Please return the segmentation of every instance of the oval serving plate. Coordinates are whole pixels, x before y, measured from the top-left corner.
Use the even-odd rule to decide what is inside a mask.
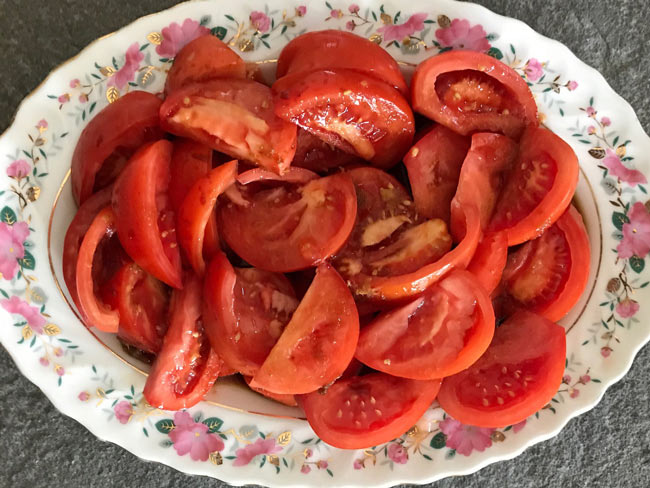
[[[3,163],[0,179],[0,339],[24,375],[40,387],[59,410],[79,421],[98,437],[118,444],[142,458],[161,462],[187,473],[207,475],[235,484],[348,486],[430,482],[448,476],[473,472],[492,462],[514,457],[528,446],[556,435],[570,419],[594,406],[610,385],[625,375],[637,351],[649,340],[650,330],[641,320],[650,297],[645,259],[650,249],[650,217],[647,178],[650,168],[635,158],[650,152],[650,142],[629,105],[612,91],[600,74],[583,64],[563,45],[543,37],[520,22],[496,15],[476,5],[443,0],[432,2],[417,0],[402,10],[396,1],[320,2],[254,1],[242,5],[223,2],[190,2],[142,19],[96,42],[54,72],[21,105],[12,126],[0,138]],[[399,439],[364,451],[345,451],[329,447],[318,440],[297,410],[276,406],[231,381],[220,384],[207,401],[188,411],[173,413],[150,408],[142,398],[146,367],[123,354],[109,336],[95,336],[78,321],[60,285],[62,237],[75,211],[66,177],[75,143],[86,122],[102,108],[131,89],[159,91],[176,52],[194,36],[209,32],[227,42],[249,62],[256,62],[264,75],[271,76],[279,50],[297,34],[325,28],[349,29],[382,45],[409,70],[420,61],[443,50],[463,48],[486,52],[515,68],[528,82],[537,99],[543,123],[570,143],[579,157],[582,171],[576,201],[586,220],[592,244],[592,278],[581,302],[565,321],[568,354],[564,382],[551,403],[527,421],[502,429],[472,429],[444,419],[440,408],[431,408],[420,422]]]

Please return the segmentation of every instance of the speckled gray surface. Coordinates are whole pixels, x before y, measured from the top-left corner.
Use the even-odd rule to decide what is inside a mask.
[[[650,487],[650,347],[640,352],[627,376],[609,390],[596,408],[574,420],[555,438],[530,448],[514,460],[495,464],[467,477],[447,479],[437,483],[436,487],[597,487]],[[99,441],[81,425],[58,412],[38,389],[20,374],[4,349],[0,347],[0,443],[4,453],[0,468],[0,487],[105,486],[172,487],[188,484],[194,486],[224,486],[219,481],[203,478],[191,478],[163,465],[144,462],[117,446]],[[143,15],[163,9],[176,3],[166,0],[140,0],[134,3],[115,0],[0,0],[0,133],[7,127],[19,103],[54,67],[75,54],[91,41],[128,23]],[[650,44],[650,3],[645,0],[604,1],[600,0],[529,0],[525,2],[500,0],[478,0],[481,4],[499,13],[523,20],[540,33],[563,42],[581,59],[601,71],[615,90],[631,103],[646,131],[650,130],[650,56],[647,49]]]

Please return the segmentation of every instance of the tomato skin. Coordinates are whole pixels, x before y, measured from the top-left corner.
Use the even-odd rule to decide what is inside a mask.
[[[177,90],[170,94],[160,108],[161,127],[171,133],[201,142],[216,150],[238,159],[250,161],[269,170],[282,174],[288,170],[296,148],[296,126],[275,116],[271,89],[263,84],[247,79],[217,79],[206,82],[189,85]]]
[[[414,110],[442,124],[460,134],[467,135],[477,131],[501,132],[508,136],[518,138],[526,125],[537,126],[537,107],[526,81],[510,67],[486,54],[472,51],[454,50],[428,58],[418,65],[411,82],[411,95]],[[448,105],[440,97],[438,90],[439,80],[443,80],[450,73],[457,73],[461,75],[480,77],[482,84],[495,83],[499,90],[503,90],[502,99],[510,103],[507,108],[486,106],[495,110],[465,110]],[[486,96],[483,89],[478,87],[479,95]],[[498,104],[499,100],[487,100]],[[461,97],[460,92],[456,92],[456,96]]]
[[[320,173],[326,173],[332,169],[342,167],[351,164],[363,161],[356,156],[345,152],[331,145],[305,130],[299,127],[297,133],[297,147],[292,163],[292,167],[298,167],[303,168]]]
[[[403,96],[408,97],[408,87],[397,63],[394,58],[378,45],[361,36],[338,30],[323,30],[321,31],[309,32],[296,37],[284,47],[278,59],[276,75],[278,79],[286,75],[298,73],[303,75],[315,71],[343,68],[354,70],[390,85],[401,92]]]
[[[113,190],[112,203],[116,218],[117,231],[120,242],[129,256],[141,267],[150,274],[169,285],[178,288],[182,286],[180,254],[173,233],[167,232],[167,239],[163,241],[159,220],[169,212],[166,202],[166,194],[169,183],[169,171],[172,152],[172,143],[164,139],[141,148],[132,158],[116,182]],[[173,229],[173,212],[170,212],[172,223]]]
[[[126,154],[132,154],[144,143],[162,138],[158,114],[162,101],[153,94],[142,91],[132,91],[110,104],[94,116],[84,129],[76,145],[71,164],[71,180],[73,195],[77,204],[81,204],[93,194],[99,184],[105,186],[113,181],[96,181],[96,176],[104,163],[112,154],[122,148]]]
[[[381,168],[393,167],[406,152],[412,143],[414,132],[413,114],[407,101],[397,90],[384,83],[352,70],[337,69],[312,72],[307,74],[297,73],[286,76],[275,82],[272,88],[274,95],[275,113],[283,119],[289,121],[310,132],[326,142],[346,152],[360,157]]]
[[[192,267],[198,275],[202,276],[205,270],[205,262],[203,256],[204,238],[207,224],[213,215],[218,196],[235,182],[235,178],[237,174],[237,161],[234,160],[211,170],[207,175],[196,181],[189,191],[180,208],[177,218],[178,230],[178,240]]]
[[[165,86],[165,93],[170,93],[187,85],[198,82],[203,82],[218,78],[237,78],[242,79],[246,78],[246,65],[242,59],[224,43],[213,35],[204,35],[195,39],[183,47],[176,55],[172,66],[167,75]]]
[[[475,281],[474,277],[466,271],[458,270],[450,273],[442,280],[429,288],[422,296],[403,306],[381,314],[361,330],[355,357],[371,368],[396,376],[420,380],[428,380],[445,377],[459,372],[470,366],[485,352],[494,334],[494,313],[489,295]]]
[[[251,376],[244,376],[247,385],[254,391],[268,398],[285,405],[289,406],[294,407],[298,405],[296,400],[295,395],[287,394],[278,394],[267,391],[261,388],[256,388],[250,385],[252,378]]]
[[[238,175],[236,179],[241,185],[245,185],[256,182],[267,181],[274,181],[299,184],[305,184],[313,180],[318,179],[318,175],[312,171],[302,168],[291,167],[286,173],[281,176],[270,171],[259,168],[248,170]]]
[[[527,311],[519,311],[496,330],[492,344],[478,361],[464,371],[444,379],[438,398],[439,403],[446,412],[461,423],[482,427],[499,428],[518,423],[536,412],[548,403],[558,390],[565,370],[566,344],[565,332],[562,327],[544,318]]]
[[[93,258],[100,243],[105,237],[110,237],[116,230],[116,218],[110,207],[106,207],[95,216],[82,241],[79,251],[76,269],[76,288],[80,305],[79,310],[87,327],[95,327],[105,332],[117,332],[119,325],[119,311],[113,310],[100,300],[95,294],[93,281]]]
[[[162,348],[155,361],[145,384],[143,394],[148,403],[156,408],[168,410],[178,410],[191,407],[201,401],[218,377],[223,362],[211,347],[201,324],[201,282],[196,276],[188,275],[185,280],[183,290],[173,290],[170,307],[170,324],[164,338]]]
[[[487,234],[483,236],[478,245],[471,261],[467,267],[467,271],[471,272],[475,277],[478,282],[489,295],[493,293],[497,288],[501,279],[508,258],[507,237],[502,231],[497,233]]]
[[[317,436],[331,446],[343,449],[365,449],[388,442],[402,435],[417,422],[434,400],[440,388],[440,380],[422,381],[394,377],[381,372],[339,380],[329,387],[325,393],[315,392],[299,397],[299,402],[304,410],[308,421]],[[357,420],[354,424],[352,418]]]
[[[279,339],[259,370],[254,376],[250,386],[264,389],[274,393],[295,394],[309,393],[330,383],[340,376],[353,358],[359,335],[359,318],[354,300],[343,280],[329,263],[319,265],[315,278]]]
[[[436,125],[422,136],[406,154],[403,160],[407,170],[416,208],[419,214],[427,218],[439,218],[449,223],[451,201],[456,192],[463,162],[470,146],[469,138],[459,135],[442,125]]]

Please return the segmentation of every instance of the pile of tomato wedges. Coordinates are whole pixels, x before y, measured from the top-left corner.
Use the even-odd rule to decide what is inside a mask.
[[[589,241],[581,216],[571,204],[578,178],[577,157],[563,140],[538,124],[535,100],[522,76],[487,54],[456,50],[430,57],[418,65],[409,87],[394,59],[378,45],[350,33],[330,30],[303,34],[287,44],[277,62],[277,81],[267,87],[259,72],[214,36],[199,37],[180,50],[168,75],[162,95],[133,91],[106,107],[89,122],[76,145],[71,168],[72,191],[80,207],[66,233],[63,266],[67,287],[86,325],[117,334],[125,347],[153,363],[143,394],[151,405],[172,411],[199,403],[219,377],[240,373],[252,390],[288,405],[301,405],[314,431],[327,443],[340,448],[365,448],[391,440],[407,431],[436,399],[449,415],[470,426],[503,427],[524,420],[549,402],[562,380],[566,350],[564,329],[556,324],[578,301],[589,277]]]

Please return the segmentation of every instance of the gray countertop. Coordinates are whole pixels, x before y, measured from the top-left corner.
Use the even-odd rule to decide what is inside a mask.
[[[467,477],[446,479],[435,485],[441,487],[471,486],[592,487],[650,487],[650,387],[650,347],[640,352],[627,376],[609,390],[596,408],[572,421],[556,438],[530,448],[514,460],[495,464]],[[121,448],[98,440],[81,425],[58,412],[35,386],[21,375],[4,349],[0,347],[0,438],[5,454],[0,466],[0,487],[109,486],[167,487],[190,482],[192,486],[224,486],[219,481],[203,478],[191,478],[163,465],[144,462]],[[168,0],[140,0],[134,3],[115,0],[0,0],[0,133],[7,127],[21,99],[35,88],[50,71],[96,38],[117,29],[143,15],[163,9],[176,3]],[[646,0],[530,0],[526,1],[478,0],[477,2],[501,14],[523,20],[539,32],[564,43],[581,59],[600,71],[616,91],[632,104],[646,132],[650,130],[650,54],[650,3]]]

